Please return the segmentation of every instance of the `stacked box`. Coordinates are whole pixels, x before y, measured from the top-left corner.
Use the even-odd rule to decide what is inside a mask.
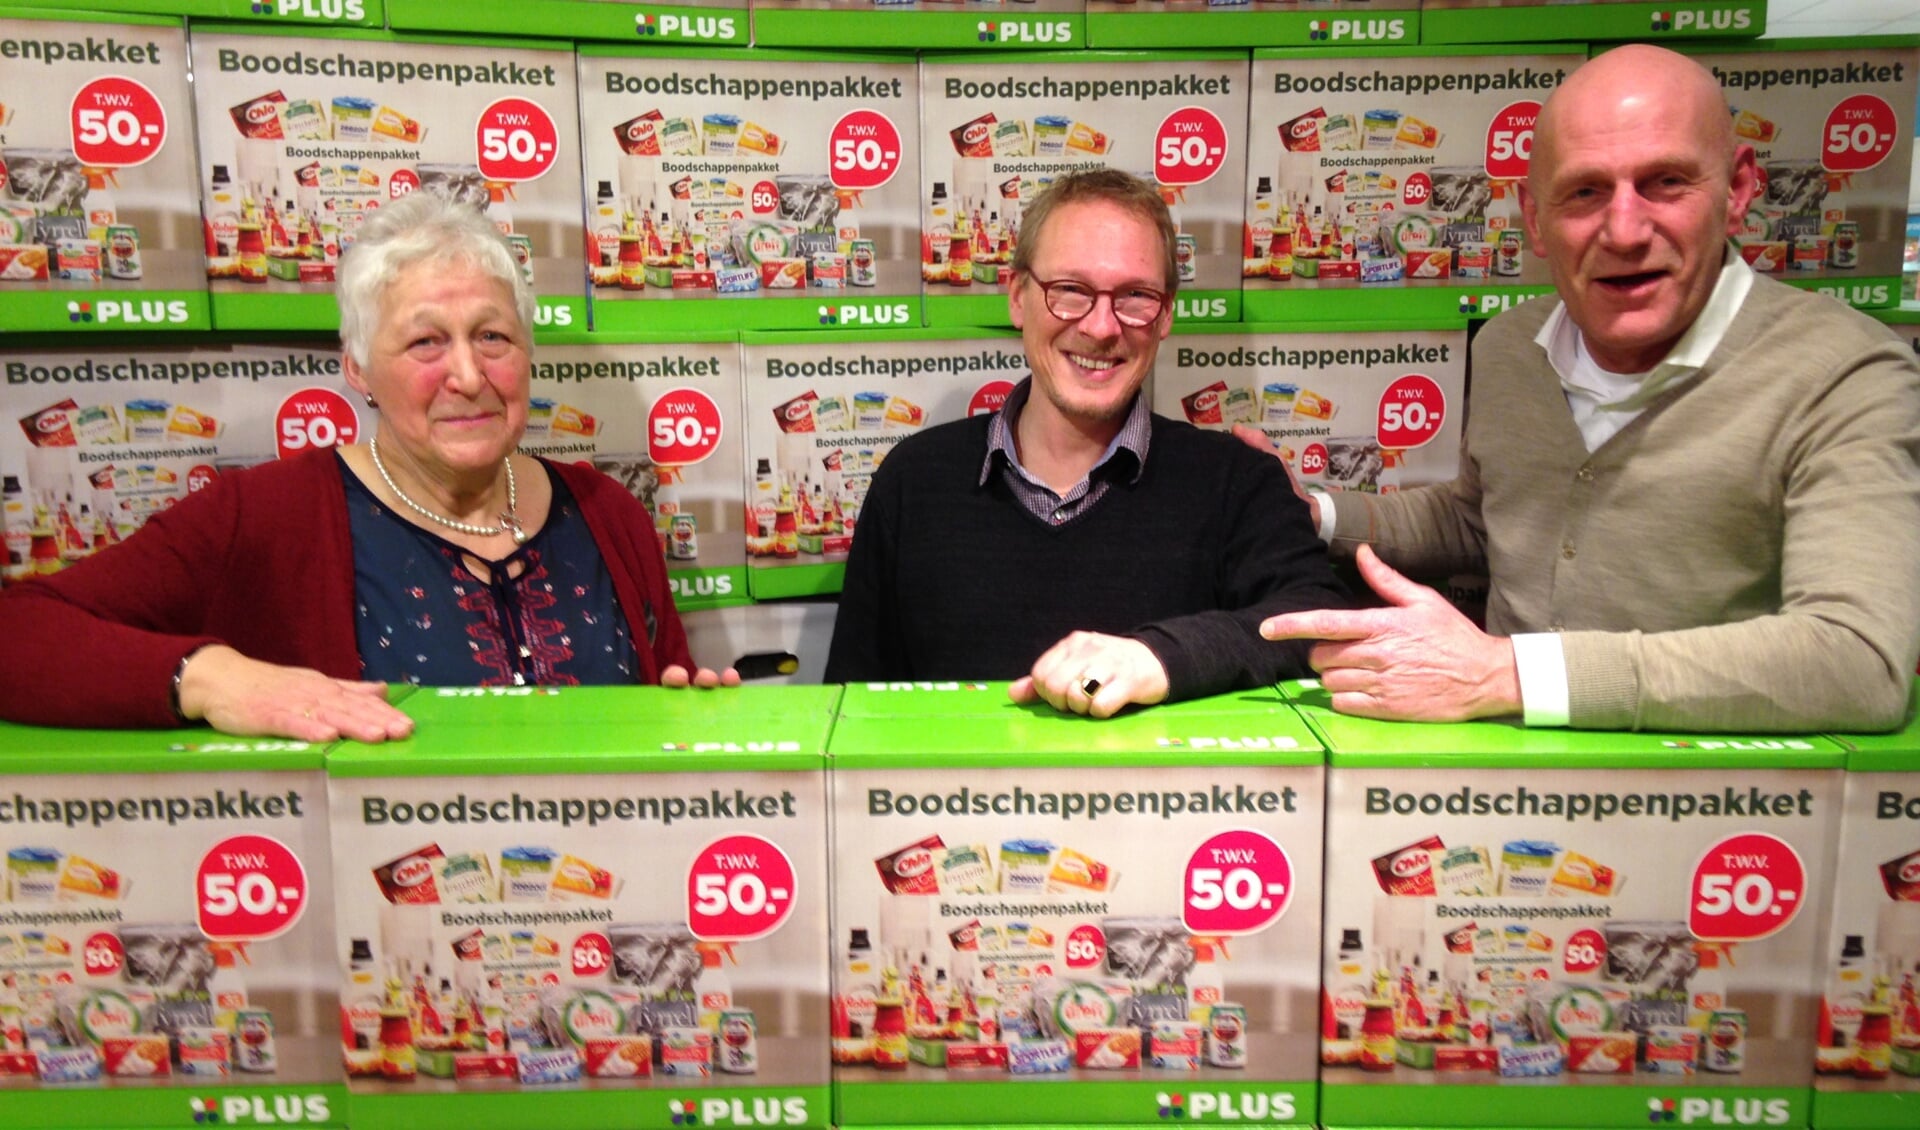
[[[1524,298],[1552,292],[1547,264],[1526,247],[1517,190],[1530,156],[1534,119],[1547,96],[1583,61],[1580,46],[1527,46],[1502,49],[1355,47],[1257,51],[1253,64],[1251,131],[1245,184],[1242,274],[1247,317],[1286,321],[1491,315]]]
[[[694,43],[745,47],[749,42],[751,28],[747,0],[677,0],[673,3],[640,5],[626,0],[526,0],[506,6],[498,4],[451,6],[430,0],[397,0],[388,3],[388,26],[398,30],[460,31],[543,36],[564,36],[659,43]]]
[[[534,356],[528,425],[520,450],[564,462],[589,462],[624,485],[653,514],[677,608],[684,610],[715,607],[747,600],[742,464],[746,454],[738,338],[732,333],[685,334],[667,338],[624,335],[575,335],[569,344],[543,345]]]
[[[746,531],[750,590],[756,599],[838,592],[862,505],[873,474],[895,444],[929,427],[998,410],[1026,370],[1026,358],[1015,333],[986,329],[743,334],[747,422]],[[836,316],[823,305],[822,319]]]
[[[185,30],[179,20],[0,8],[0,138],[0,331],[44,330],[205,329],[210,325],[193,172],[194,145]]]
[[[1835,739],[1849,750],[1832,923],[1822,956],[1823,995],[1815,1067],[1814,1124],[1841,1129],[1910,1126],[1920,1117],[1920,936],[1920,788],[1920,723],[1910,723],[1904,730],[1882,735],[1840,735]]]
[[[1463,328],[1439,329],[1431,322],[1397,329],[1385,324],[1317,325],[1311,333],[1283,325],[1244,325],[1230,333],[1206,332],[1206,327],[1180,327],[1163,343],[1157,359],[1153,389],[1155,412],[1215,431],[1246,423],[1264,432],[1301,483],[1333,491],[1380,493],[1449,480],[1456,475],[1465,404],[1466,334]]]
[[[1905,305],[1872,310],[1872,315],[1908,343],[1914,350],[1916,354],[1920,354],[1920,304],[1910,303]]]
[[[1322,1088],[1323,1119],[1333,1125],[1513,1126],[1808,1125],[1818,993],[1817,957],[1826,928],[1842,790],[1842,748],[1828,739],[1531,730],[1501,722],[1419,725],[1381,723],[1333,713],[1326,691],[1310,682],[1284,685],[1329,752]],[[1574,1088],[1563,1102],[1544,1102],[1543,1089]]]
[[[654,1127],[739,1124],[823,1126],[828,1122],[825,742],[840,688],[812,686],[695,692],[650,688],[476,688],[420,690],[402,704],[419,724],[409,741],[341,750],[328,760],[344,1021],[337,1048],[347,1063],[355,1127],[506,1127],[552,1123]]]
[[[713,327],[792,329],[819,327],[823,303],[844,311],[840,324],[919,324],[920,302],[915,226],[917,71],[911,59],[852,54],[698,52],[583,46],[578,57],[589,203],[595,331],[681,330]]]
[[[1762,184],[1734,239],[1754,269],[1864,309],[1898,305],[1914,133],[1908,112],[1920,97],[1920,37],[1868,37],[1826,40],[1784,40],[1761,44],[1688,49],[1719,81],[1733,111],[1736,141],[1754,147]]]
[[[755,0],[751,3],[755,45],[773,47],[798,47],[975,50],[1076,48],[1086,46],[1085,0],[1025,0],[1020,9],[959,8],[932,0]]]
[[[489,216],[507,237],[537,299],[534,330],[586,329],[587,311],[575,78],[571,51],[550,42],[406,37],[376,31],[334,30],[287,38],[250,24],[196,26],[192,47],[208,252],[207,269],[215,322],[222,329],[331,329],[338,325],[333,283],[339,258],[373,209],[415,191],[429,191],[469,204]]]
[[[1157,183],[1174,216],[1181,273],[1175,318],[1190,321],[1238,321],[1241,312],[1238,244],[1247,117],[1247,61],[1242,54],[1188,51],[1179,53],[1081,52],[1037,55],[927,56],[922,60],[921,258],[929,325],[1010,325],[1007,303],[1013,248],[1022,236],[1021,217],[1034,198],[1063,173],[1105,166]]]
[[[0,1120],[13,1127],[125,1127],[273,1122],[346,1126],[346,1096],[335,1048],[337,995],[331,968],[332,890],[322,746],[293,741],[228,738],[203,729],[160,732],[62,730],[0,725],[0,813],[4,813],[6,872],[0,884]]]
[[[835,977],[833,1058],[838,1125],[1140,1124],[1180,1118],[1308,1125],[1316,1120],[1313,1052],[1324,770],[1316,741],[1270,689],[1244,691],[1098,721],[1010,703],[1003,682],[850,685],[831,744]]]
[[[386,21],[383,0],[112,0],[113,10],[202,18],[242,18],[254,21],[275,21],[283,24],[381,26]],[[96,0],[36,0],[35,7],[92,10],[103,6]]]
[[[1134,0],[1087,0],[1087,46],[1099,49],[1128,48],[1156,49],[1196,47],[1310,46],[1322,43],[1420,43],[1421,5],[1418,0],[1328,0],[1301,8],[1272,6],[1247,0],[1169,0],[1143,5]]]
[[[21,489],[17,511],[10,493],[6,515],[7,575],[14,580],[30,571],[49,572],[133,534],[149,516],[174,505],[224,471],[360,438],[360,399],[347,393],[336,346],[314,343],[307,345],[216,345],[57,349],[10,353],[0,363],[6,375],[0,403],[20,427],[0,430],[0,474]]]
[[[1429,44],[1474,44],[1561,40],[1640,39],[1658,43],[1706,38],[1753,38],[1766,31],[1767,0],[1704,0],[1681,7],[1642,0],[1615,0],[1583,5],[1562,5],[1550,0],[1423,0],[1421,40]]]

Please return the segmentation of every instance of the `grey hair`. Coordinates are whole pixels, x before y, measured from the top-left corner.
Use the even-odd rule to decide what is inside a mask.
[[[339,263],[336,291],[342,346],[358,365],[365,365],[381,318],[380,304],[386,289],[402,271],[421,263],[471,268],[509,285],[522,329],[531,331],[536,301],[512,251],[492,221],[478,210],[424,189],[378,209],[359,228],[355,240]]]

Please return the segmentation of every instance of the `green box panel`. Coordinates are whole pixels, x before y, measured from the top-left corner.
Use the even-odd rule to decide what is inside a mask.
[[[745,0],[728,7],[701,7],[673,4],[639,4],[601,0],[519,0],[513,3],[448,4],[441,0],[387,0],[388,25],[397,30],[428,30],[612,40],[646,44],[665,43],[747,47],[752,23]]]
[[[1704,0],[1679,6],[1660,3],[1543,4],[1536,1],[1509,6],[1427,7],[1422,11],[1421,36],[1425,44],[1465,44],[1560,40],[1639,40],[1653,42],[1710,38],[1752,38],[1765,32],[1766,0]]]

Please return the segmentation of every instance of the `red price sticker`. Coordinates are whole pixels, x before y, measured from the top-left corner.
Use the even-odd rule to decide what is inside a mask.
[[[1328,453],[1326,447],[1319,443],[1311,443],[1301,453],[1299,459],[1299,470],[1302,475],[1313,476],[1324,474],[1328,463]]]
[[[1167,116],[1159,126],[1154,140],[1155,177],[1162,184],[1182,186],[1196,185],[1209,180],[1221,170],[1228,155],[1228,137],[1223,123],[1213,112],[1202,107],[1188,106],[1177,110]]]
[[[75,94],[70,107],[71,147],[81,165],[117,168],[141,165],[156,156],[167,139],[167,118],[162,104],[150,89],[135,79],[119,76],[103,76],[87,82]]]
[[[1396,379],[1384,391],[1379,401],[1376,430],[1378,444],[1383,448],[1402,449],[1417,448],[1433,440],[1438,434],[1446,414],[1444,393],[1436,382],[1424,375],[1410,374]]]
[[[888,183],[900,169],[902,149],[900,134],[891,119],[876,110],[858,109],[843,115],[829,132],[830,176],[834,187],[845,189],[875,189]]]
[[[1186,864],[1183,903],[1183,923],[1191,933],[1207,935],[1240,935],[1256,933],[1270,927],[1288,908],[1294,891],[1290,859],[1277,842],[1259,831],[1236,829],[1215,834],[1194,850]]]
[[[117,976],[124,968],[125,956],[122,944],[115,934],[102,931],[89,936],[83,945],[82,952],[84,971],[91,976]]]
[[[1489,177],[1500,179],[1520,179],[1527,176],[1536,121],[1542,105],[1534,101],[1518,101],[1508,105],[1493,116],[1486,135],[1485,170]]]
[[[1733,835],[1708,848],[1695,867],[1689,894],[1689,930],[1695,937],[1705,941],[1748,941],[1763,938],[1785,929],[1799,912],[1806,895],[1806,874],[1803,862],[1792,846],[1770,834],[1751,832]]]
[[[972,393],[966,412],[968,418],[983,415],[989,415],[1000,410],[1013,390],[1013,383],[1003,380],[986,382]]]
[[[1899,122],[1894,110],[1886,101],[1876,95],[1861,93],[1844,98],[1829,113],[1823,128],[1822,166],[1828,172],[1859,172],[1875,168],[1888,157],[1899,137]]]
[[[476,127],[476,144],[480,173],[487,179],[506,182],[523,182],[537,179],[551,170],[558,155],[557,130],[553,119],[541,105],[529,99],[510,97],[494,101],[481,112]]]
[[[654,402],[648,417],[648,445],[650,458],[656,465],[683,466],[698,463],[712,455],[721,438],[723,423],[718,405],[708,394],[697,389],[682,388],[669,391]]]
[[[1107,947],[1104,933],[1099,927],[1089,924],[1083,924],[1073,929],[1066,938],[1064,952],[1066,963],[1069,969],[1085,969],[1104,965]]]
[[[755,215],[768,215],[777,211],[779,204],[779,192],[774,182],[762,180],[754,185],[749,195],[749,206]]]
[[[186,478],[188,493],[194,493],[212,484],[217,475],[217,471],[211,465],[201,464],[195,466],[188,471]]]
[[[1570,974],[1582,974],[1595,972],[1605,963],[1607,948],[1604,936],[1594,929],[1580,929],[1568,938],[1564,952],[1564,970]]]
[[[411,169],[403,168],[395,171],[390,175],[388,182],[388,191],[389,199],[396,199],[409,195],[420,187],[420,183],[417,173]]]
[[[198,926],[203,935],[214,941],[255,941],[273,938],[291,929],[303,914],[309,892],[305,868],[290,848],[272,837],[245,833],[215,844],[200,860],[195,882]]]
[[[1424,172],[1416,172],[1406,178],[1403,188],[1403,203],[1409,207],[1425,207],[1431,198],[1432,186],[1430,175]]]
[[[581,935],[575,939],[571,952],[571,964],[573,975],[577,978],[586,978],[606,975],[612,969],[612,955],[610,941],[605,935],[595,932],[590,932]]]
[[[781,848],[760,836],[732,835],[714,841],[697,853],[687,877],[687,924],[697,938],[710,941],[742,941],[766,936],[783,925],[793,908],[797,882],[791,862]]]
[[[276,457],[285,459],[309,448],[326,448],[353,443],[357,440],[359,425],[357,414],[350,401],[337,391],[323,388],[306,388],[291,394],[282,401],[275,418]]]

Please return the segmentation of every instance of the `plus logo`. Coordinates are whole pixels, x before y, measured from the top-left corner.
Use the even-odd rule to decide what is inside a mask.
[[[977,24],[977,41],[984,43],[994,43],[998,41],[998,24],[994,22],[982,21]]]
[[[1176,737],[1162,737],[1155,740],[1159,748],[1183,748],[1187,745],[1185,739]],[[1180,1096],[1173,1094],[1172,1099],[1176,1106],[1180,1101]],[[1161,1095],[1163,1108],[1168,1104],[1164,1101],[1169,1096]],[[1170,1117],[1163,1109],[1161,1117]]]
[[[1650,14],[1650,30],[1657,32],[1671,31],[1673,27],[1672,12],[1655,11]]]
[[[839,308],[834,306],[819,306],[818,311],[819,324],[829,326],[839,325]]]
[[[250,5],[252,14],[257,15],[275,15],[275,10],[274,6],[271,2],[265,3],[259,2],[255,2]],[[200,1100],[195,1100],[196,1104]]]
[[[94,319],[91,303],[71,301],[66,304],[70,323],[92,323]]]
[[[673,1126],[689,1126],[698,1125],[700,1121],[697,1102],[691,1100],[669,1100],[669,1110]]]
[[[655,15],[650,13],[642,13],[635,16],[636,34],[643,36],[653,36],[658,34],[659,29]]]
[[[1676,1120],[1677,1116],[1675,1100],[1671,1099],[1652,1098],[1648,1100],[1649,1112],[1648,1118],[1650,1122],[1655,1124],[1670,1123]],[[1656,12],[1656,21],[1659,16]]]
[[[1309,38],[1313,41],[1325,41],[1331,37],[1331,26],[1330,21],[1314,20],[1309,23]]]
[[[191,1098],[190,1103],[193,1122],[198,1125],[212,1125],[220,1123],[219,1103],[216,1098]],[[262,5],[255,5],[257,10]]]
[[[1159,1118],[1164,1119],[1185,1119],[1185,1110],[1184,1097],[1178,1093],[1168,1093],[1162,1092],[1156,1096]]]

